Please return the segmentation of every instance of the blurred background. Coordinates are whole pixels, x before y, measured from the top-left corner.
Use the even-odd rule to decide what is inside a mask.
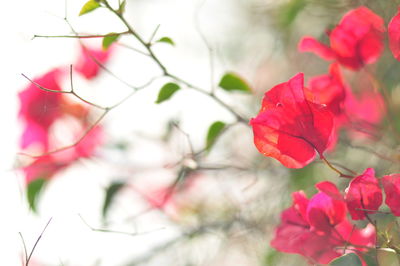
[[[106,115],[102,122],[105,134],[104,143],[97,148],[94,156],[80,159],[51,177],[38,198],[36,214],[28,206],[24,173],[20,170],[28,162],[18,154],[22,123],[18,118],[19,102],[17,94],[30,84],[20,73],[32,78],[40,76],[57,66],[67,71],[79,56],[80,48],[77,38],[33,37],[37,35],[49,36],[74,35],[68,23],[81,35],[100,35],[127,30],[119,19],[104,7],[79,17],[78,15],[85,1],[79,0],[5,1],[0,11],[2,30],[1,55],[2,61],[1,120],[3,127],[1,138],[0,182],[1,240],[0,260],[3,265],[23,265],[24,255],[23,238],[29,253],[47,222],[52,219],[35,250],[29,265],[300,265],[307,263],[297,255],[279,253],[268,247],[281,211],[291,205],[290,193],[304,189],[309,196],[316,191],[312,185],[319,180],[337,180],[336,174],[317,161],[300,170],[288,170],[275,160],[259,155],[254,146],[251,128],[245,123],[241,123],[223,106],[206,95],[185,86],[166,102],[155,104],[160,88],[172,79],[164,77],[153,60],[131,49],[144,49],[132,36],[121,36],[113,47],[107,68],[119,78],[104,71],[91,81],[75,74],[73,82],[76,93],[103,107],[113,105],[128,95],[133,90],[125,83],[137,86],[152,82]],[[328,72],[328,63],[311,54],[298,53],[297,44],[302,36],[309,35],[324,40],[326,30],[333,27],[349,9],[365,4],[387,21],[395,14],[397,1],[303,0],[276,1],[255,0],[127,0],[125,18],[143,39],[149,40],[157,28],[154,40],[167,36],[176,44],[159,43],[153,46],[154,52],[172,74],[206,91],[214,91],[220,99],[247,120],[258,113],[262,96],[270,87],[287,80],[301,70],[307,78]],[[350,165],[357,172],[375,165],[377,171],[397,170],[398,166],[354,146],[366,146],[390,157],[394,150],[390,137],[382,136],[388,145],[368,139],[356,140],[343,134],[339,147],[328,157]],[[228,92],[217,88],[218,82],[227,70],[236,73],[249,83],[252,93]],[[394,60],[387,53],[376,67],[393,97],[399,93],[398,78],[393,70]],[[228,125],[209,150],[205,150],[209,126],[216,121],[221,121]],[[61,146],[73,142],[68,131],[72,126],[66,123],[57,130]],[[85,44],[101,48],[101,39],[84,39]],[[88,105],[92,122],[102,113]],[[61,85],[67,91],[71,80],[64,78]],[[110,5],[117,6],[119,1],[110,1]]]

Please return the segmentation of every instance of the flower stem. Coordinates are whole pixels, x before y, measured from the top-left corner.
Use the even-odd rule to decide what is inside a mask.
[[[348,178],[352,178],[355,177],[351,175],[347,175],[343,173],[329,162],[323,155],[320,155],[321,160],[331,169],[340,175],[338,176],[341,177]]]

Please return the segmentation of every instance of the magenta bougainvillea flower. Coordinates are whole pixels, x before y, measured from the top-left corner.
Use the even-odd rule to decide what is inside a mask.
[[[299,254],[305,257],[312,263],[328,264],[332,260],[342,255],[344,250],[365,251],[365,247],[373,247],[375,244],[375,230],[372,224],[368,224],[364,229],[360,229],[352,225],[345,217],[347,212],[345,204],[340,193],[334,184],[329,182],[323,182],[316,185],[320,191],[309,200],[302,191],[292,193],[293,201],[293,206],[283,211],[281,215],[281,223],[277,228],[275,232],[275,236],[271,242],[271,246],[282,252]]]
[[[321,43],[312,37],[304,37],[299,44],[299,51],[313,52],[326,60],[336,60],[342,65],[353,70],[357,70],[365,65],[376,62],[385,47],[383,42],[385,29],[383,19],[366,7],[362,6],[348,12],[334,29],[329,32],[330,47]]]
[[[83,75],[86,79],[90,80],[96,77],[100,70],[100,64],[105,64],[108,60],[110,56],[111,52],[113,48],[111,47],[106,50],[101,49],[95,49],[87,47],[82,45],[81,48],[81,52],[76,63],[74,67],[77,72]]]
[[[56,119],[58,119],[62,114],[60,111],[59,107],[61,99],[61,94],[52,92],[47,92],[39,89],[34,83],[30,83],[24,90],[19,93],[20,107],[19,114],[19,118],[22,119],[25,124],[20,144],[22,148],[26,148],[32,144],[40,144],[44,149],[48,148],[48,140],[47,133],[50,127]],[[32,81],[48,89],[57,91],[61,90],[60,83],[60,79],[62,76],[61,70],[57,69],[53,69],[42,76],[35,79]]]
[[[363,174],[352,179],[345,193],[345,200],[349,211],[353,220],[362,220],[366,218],[366,214],[373,214],[378,210],[382,203],[382,192],[378,180],[375,176],[375,171],[371,168],[367,168]]]
[[[385,176],[381,179],[382,183],[386,196],[385,203],[391,210],[394,216],[400,216],[400,174],[390,174],[392,175],[387,175]]]
[[[278,160],[287,167],[292,168],[299,168],[303,167],[312,161],[315,157],[316,153],[322,155],[329,143],[334,124],[332,114],[326,107],[309,101],[305,98],[303,82],[303,74],[299,73],[287,82],[278,85],[266,92],[262,102],[262,106],[258,115],[250,121],[254,135],[254,142],[257,148],[263,155],[272,157]]]
[[[21,138],[21,149],[30,149],[32,145],[36,150],[40,151],[45,155],[36,159],[29,165],[23,168],[25,178],[27,183],[39,178],[49,179],[57,173],[79,159],[92,157],[94,155],[96,148],[100,146],[103,141],[104,134],[101,126],[96,126],[78,143],[69,149],[54,153],[50,152],[60,148],[60,144],[56,142],[54,136],[50,133],[54,130],[53,125],[57,122],[62,122],[67,124],[73,121],[74,127],[71,123],[71,133],[75,127],[76,140],[81,138],[85,131],[90,125],[87,120],[88,108],[82,104],[72,101],[64,94],[41,90],[37,85],[42,86],[43,88],[55,91],[61,91],[60,80],[64,75],[60,69],[54,69],[39,78],[35,78],[29,86],[19,93],[20,105],[19,117],[25,124]]]
[[[394,57],[398,60],[400,61],[400,7],[399,10],[397,14],[393,17],[389,23],[388,28],[389,42],[390,48]]]

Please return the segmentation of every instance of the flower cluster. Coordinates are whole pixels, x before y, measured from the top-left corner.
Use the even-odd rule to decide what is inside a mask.
[[[368,224],[365,228],[361,229],[351,224],[346,217],[347,211],[346,205],[341,194],[334,184],[326,181],[317,184],[316,187],[320,191],[309,200],[302,190],[292,194],[293,201],[293,205],[289,208],[283,211],[281,215],[281,224],[277,227],[274,238],[271,242],[271,246],[282,252],[293,253],[299,254],[307,258],[310,262],[315,263],[327,264],[333,259],[339,256],[345,252],[362,252],[375,245],[376,233],[373,224]]]
[[[25,179],[27,184],[39,178],[48,179],[75,161],[81,158],[87,158],[93,156],[96,148],[102,143],[103,135],[103,131],[101,126],[94,127],[85,137],[70,149],[54,153],[51,151],[58,150],[61,142],[57,140],[52,133],[60,122],[70,127],[75,139],[79,139],[91,125],[88,118],[89,110],[86,105],[71,100],[63,91],[62,84],[67,75],[62,68],[56,68],[49,71],[43,75],[34,79],[24,90],[19,93],[20,106],[19,117],[23,122],[23,132],[20,141],[20,147],[25,150],[39,152],[44,155],[37,158],[30,164],[23,168]],[[90,80],[96,77],[99,72],[100,67],[96,60],[101,63],[105,63],[111,52],[88,48],[83,46],[75,68],[84,78]]]
[[[325,60],[333,61],[329,68],[329,73],[311,78],[305,88],[303,73],[297,74],[288,81],[277,85],[265,93],[259,114],[249,122],[253,129],[255,146],[262,154],[276,159],[288,168],[301,168],[312,162],[317,154],[331,168],[344,177],[352,178],[343,194],[332,182],[320,182],[315,187],[320,191],[309,200],[302,191],[293,192],[293,205],[281,213],[281,223],[276,230],[274,239],[270,242],[272,246],[281,252],[294,253],[304,256],[312,263],[326,264],[344,253],[353,252],[360,256],[362,262],[362,253],[376,246],[376,228],[369,216],[378,211],[383,201],[382,187],[386,195],[385,202],[394,216],[400,216],[400,174],[394,174],[376,178],[374,169],[368,168],[360,175],[344,175],[324,158],[324,152],[334,149],[338,139],[339,131],[345,128],[353,138],[356,132],[358,137],[372,137],[386,112],[385,101],[379,92],[380,86],[373,74],[366,66],[377,62],[384,50],[385,25],[382,18],[363,5],[347,13],[335,28],[328,32],[330,45],[326,45],[311,37],[303,37],[299,44],[299,51],[313,52]],[[389,43],[393,56],[400,61],[400,12],[393,17],[388,26]],[[341,72],[341,67],[351,70],[349,75],[357,74],[354,79],[362,77],[359,83],[362,89],[356,90],[350,87]],[[363,230],[352,225],[351,220],[366,220],[370,222]]]

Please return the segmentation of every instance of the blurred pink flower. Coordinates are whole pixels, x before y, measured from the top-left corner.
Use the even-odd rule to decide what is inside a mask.
[[[304,37],[299,44],[299,51],[313,52],[325,60],[336,60],[342,65],[353,70],[357,70],[365,65],[376,62],[382,53],[384,48],[384,43],[383,43],[385,28],[383,19],[365,6],[361,6],[346,13],[338,25],[329,33],[330,47],[321,43],[312,37]]]
[[[20,144],[21,148],[25,148],[34,143],[42,145],[44,149],[48,149],[48,141],[47,132],[54,121],[60,117],[62,113],[59,107],[62,95],[59,93],[51,92],[47,92],[40,89],[34,84],[30,83],[24,90],[19,93],[20,106],[19,117],[25,122],[25,126]],[[47,89],[58,91],[62,90],[61,89],[59,82],[62,72],[58,69],[54,69],[32,81]]]
[[[75,65],[74,66],[75,70],[81,74],[87,79],[90,80],[98,76],[101,66],[100,68],[99,64],[105,64],[108,60],[113,49],[112,47],[111,47],[104,51],[102,48],[96,49],[91,48],[81,45],[81,52]]]

